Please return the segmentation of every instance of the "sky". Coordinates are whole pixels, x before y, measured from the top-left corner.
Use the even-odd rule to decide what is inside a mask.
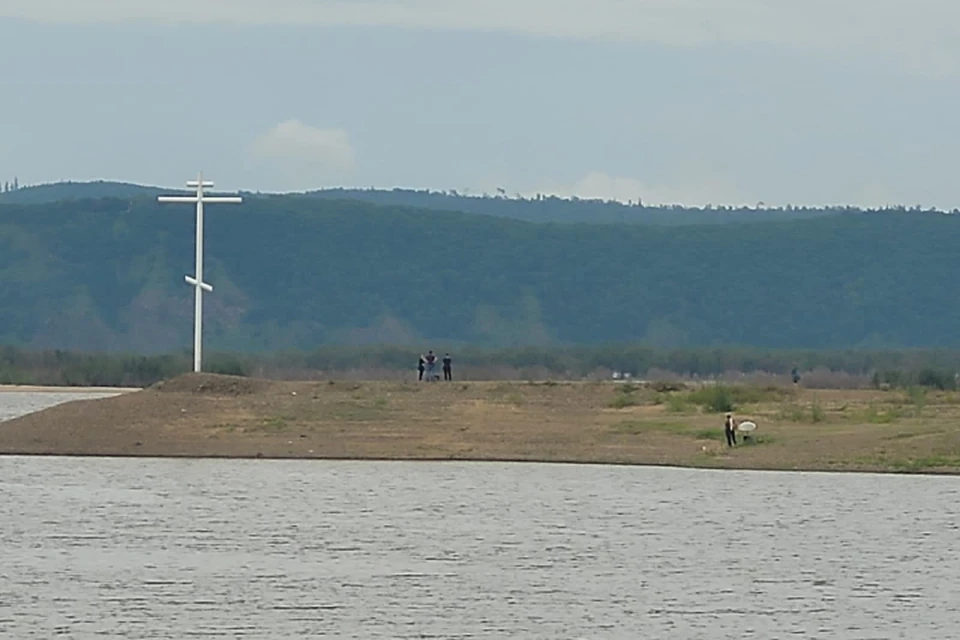
[[[960,187],[952,162],[960,145],[960,4],[948,0],[507,0],[1,0],[0,5],[0,59],[5,61],[0,99],[0,179],[32,184],[68,180],[118,180],[177,188],[201,171],[221,190],[297,191],[337,186],[424,188],[472,193],[551,194],[664,204],[916,205],[949,209],[960,206]]]

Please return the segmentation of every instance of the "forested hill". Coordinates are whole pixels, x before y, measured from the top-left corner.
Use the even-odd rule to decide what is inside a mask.
[[[162,194],[175,194],[179,191],[129,183],[109,181],[76,182],[67,181],[56,183],[11,188],[8,182],[5,186],[5,190],[0,193],[0,204],[46,204],[64,200],[110,198],[153,198]]]
[[[960,217],[920,213],[845,214],[800,221],[679,227],[535,224],[490,217],[373,206],[359,202],[280,198],[252,199],[239,206],[211,206],[206,214],[207,279],[216,289],[205,297],[205,343],[212,349],[277,349],[360,343],[523,345],[640,341],[654,346],[741,345],[820,348],[908,346],[959,346],[960,296],[953,295],[960,266]],[[191,345],[193,294],[182,278],[193,271],[193,210],[187,205],[159,205],[149,200],[102,199],[35,205],[0,205],[0,343],[38,347],[162,351]]]
[[[297,194],[265,196],[243,191],[246,198],[263,197],[313,198],[331,200],[347,199],[382,205],[479,214],[535,222],[590,223],[616,224],[621,223],[670,225],[713,224],[752,221],[771,221],[812,218],[852,211],[841,207],[813,208],[701,208],[644,206],[596,200],[567,199],[545,196],[526,198],[464,195],[452,192],[400,189],[348,189],[336,188]],[[176,193],[180,191],[118,182],[96,181],[92,182],[66,182],[26,187],[0,194],[0,203],[15,204],[43,204],[61,200],[112,197],[128,199],[153,198],[163,193]]]

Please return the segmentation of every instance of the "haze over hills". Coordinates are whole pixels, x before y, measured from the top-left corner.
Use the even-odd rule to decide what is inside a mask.
[[[955,328],[960,302],[951,294],[960,259],[955,249],[960,238],[957,216],[918,212],[843,212],[811,218],[744,224],[667,226],[632,224],[536,224],[507,218],[303,196],[249,197],[243,205],[207,209],[206,278],[216,289],[205,298],[205,343],[209,349],[242,350],[305,348],[326,344],[471,344],[493,346],[637,342],[655,346],[742,345],[809,348],[959,346]],[[152,197],[63,200],[32,205],[0,204],[0,343],[36,347],[161,352],[191,345],[192,293],[182,278],[193,270],[193,211],[188,205],[158,205]]]
[[[346,199],[380,205],[408,207],[441,211],[458,211],[535,222],[590,223],[634,223],[668,225],[705,224],[753,221],[768,221],[812,218],[853,210],[848,207],[822,207],[756,208],[719,206],[712,208],[699,208],[675,206],[646,206],[639,203],[563,198],[544,195],[529,197],[508,196],[504,193],[473,195],[449,191],[402,189],[383,189],[331,188],[292,194],[261,194],[242,192],[246,197],[290,197],[294,196],[332,200]],[[164,193],[178,193],[182,190],[110,181],[64,182],[25,187],[0,194],[0,203],[23,204],[43,204],[67,199],[104,198],[153,198]]]

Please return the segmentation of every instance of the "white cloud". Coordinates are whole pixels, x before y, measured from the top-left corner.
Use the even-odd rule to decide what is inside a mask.
[[[320,129],[303,123],[296,119],[283,121],[253,141],[251,151],[260,158],[293,162],[299,165],[308,165],[315,168],[330,171],[342,172],[354,169],[356,164],[355,151],[349,139],[347,132],[341,129]]]
[[[960,66],[960,4],[950,0],[687,0],[202,0],[3,0],[0,17],[17,17],[40,21],[77,23],[139,21],[170,23],[212,23],[258,25],[353,25],[432,29],[494,30],[570,38],[602,39],[686,46],[718,44],[767,44],[801,50],[856,56],[869,55],[922,73],[950,73]]]
[[[745,199],[732,184],[719,180],[691,184],[669,185],[648,185],[637,179],[628,177],[612,176],[600,171],[591,171],[572,184],[566,185],[551,183],[545,184],[542,188],[528,191],[522,195],[531,196],[537,193],[567,198],[574,197],[585,199],[613,200],[623,202],[635,202],[639,200],[648,205],[665,205],[680,204],[688,206],[721,205],[741,205],[756,204]]]
[[[253,162],[249,169],[258,176],[259,188],[274,191],[302,191],[335,184],[349,177],[356,167],[356,153],[345,130],[339,129],[322,129],[305,124],[298,120],[293,119],[279,123],[255,139],[249,147]]]

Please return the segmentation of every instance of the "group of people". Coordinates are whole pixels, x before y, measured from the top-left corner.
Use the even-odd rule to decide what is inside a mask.
[[[431,349],[425,356],[421,354],[419,357],[418,368],[418,378],[421,382],[425,379],[428,381],[437,381],[439,378],[435,372],[435,368],[437,361],[437,357]],[[446,381],[452,381],[452,359],[449,353],[446,353],[441,360],[442,364],[443,378]]]

